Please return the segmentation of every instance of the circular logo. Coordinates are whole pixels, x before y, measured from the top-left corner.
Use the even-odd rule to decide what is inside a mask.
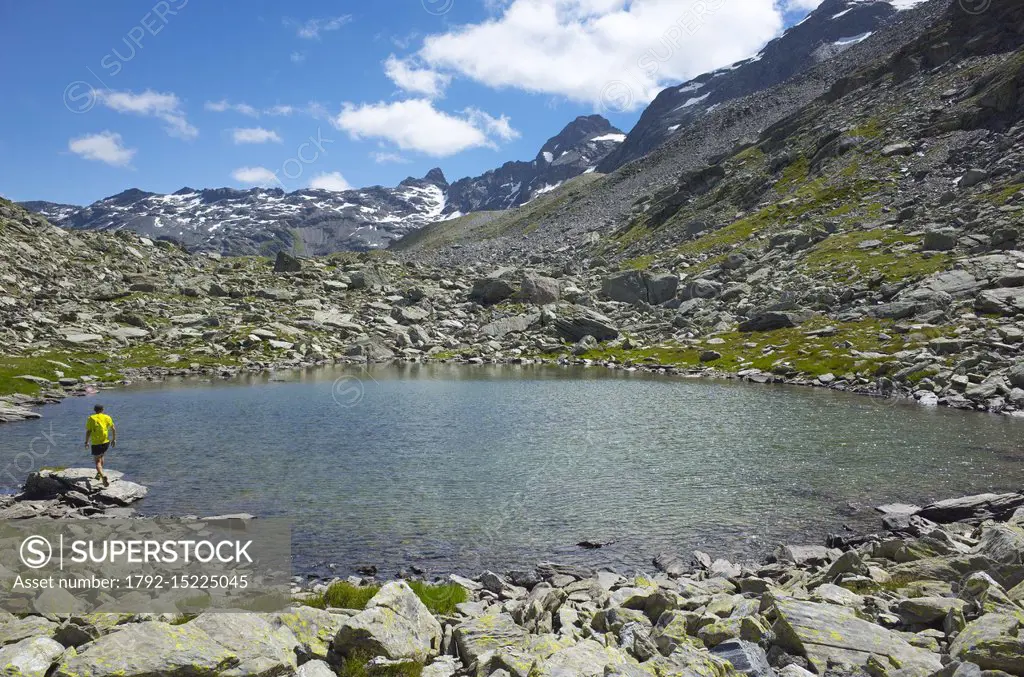
[[[991,5],[991,0],[959,0],[959,5],[965,13],[976,15],[980,14],[988,10]]]
[[[354,407],[362,401],[365,393],[363,382],[355,376],[347,375],[339,378],[333,383],[332,390],[332,397],[337,404],[346,408]]]
[[[634,99],[632,90],[626,82],[619,80],[614,80],[607,83],[602,89],[600,99],[600,103],[604,109],[613,112],[620,113],[626,111],[633,105]]]
[[[92,109],[96,102],[96,90],[87,82],[79,80],[69,83],[66,87],[63,94],[64,106],[70,111],[77,114],[85,113]]]
[[[41,536],[30,536],[22,541],[20,548],[20,556],[23,563],[28,567],[34,569],[38,569],[43,567],[48,564],[52,557],[52,548],[48,540]]]
[[[454,0],[421,0],[422,7],[429,13],[438,16],[445,14],[451,10],[454,4]]]

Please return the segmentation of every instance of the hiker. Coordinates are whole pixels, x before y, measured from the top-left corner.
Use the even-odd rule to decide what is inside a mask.
[[[111,447],[116,447],[116,430],[113,420],[109,415],[105,414],[103,405],[95,405],[94,414],[88,418],[86,426],[86,434],[85,447],[91,446],[91,452],[94,459],[97,472],[95,478],[102,481],[105,486],[109,486],[109,480],[103,472],[104,453]]]

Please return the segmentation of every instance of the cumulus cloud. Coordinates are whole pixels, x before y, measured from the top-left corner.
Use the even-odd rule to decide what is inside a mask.
[[[275,131],[266,129],[259,127],[254,128],[237,128],[232,130],[232,136],[235,144],[260,144],[270,142],[281,143],[282,139]]]
[[[336,31],[352,20],[351,15],[342,15],[334,17],[316,18],[301,22],[290,19],[285,19],[284,24],[296,28],[297,36],[304,39],[314,40],[319,39],[324,32]]]
[[[164,129],[170,136],[190,140],[198,137],[198,129],[189,123],[181,107],[181,102],[174,93],[163,93],[147,90],[137,95],[129,91],[97,90],[96,95],[97,100],[107,107],[118,112],[157,118],[164,122]]]
[[[268,186],[280,183],[273,171],[263,167],[242,167],[232,171],[232,177],[236,182],[248,185],[261,186]]]
[[[442,74],[430,69],[416,67],[410,60],[399,58],[391,54],[384,63],[385,74],[401,89],[410,93],[423,95],[431,98],[435,98],[440,96],[451,80],[451,75]]]
[[[108,131],[98,133],[79,137],[69,140],[68,149],[73,153],[85,159],[99,161],[114,166],[129,166],[137,150],[123,146],[122,135]]]
[[[313,178],[308,186],[313,189],[319,189],[338,192],[351,189],[351,186],[339,171],[327,173],[322,173]]]
[[[474,110],[461,117],[437,110],[429,99],[410,99],[402,101],[355,105],[346,103],[340,114],[334,118],[333,123],[354,138],[377,138],[389,141],[402,150],[412,150],[439,157],[448,156],[470,148],[496,145],[491,136],[504,140],[517,133],[509,125],[505,116],[496,119]]]
[[[493,88],[514,88],[599,105],[606,104],[609,91],[617,91],[616,104],[635,110],[650,101],[661,88],[749,57],[783,29],[782,12],[774,0],[645,0],[515,0],[492,5],[496,12],[491,18],[426,37],[417,56],[427,67],[441,72],[458,74]],[[629,91],[623,102],[621,91]]]

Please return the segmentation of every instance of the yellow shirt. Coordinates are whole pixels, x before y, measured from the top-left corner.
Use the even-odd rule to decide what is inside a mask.
[[[112,418],[108,415],[102,413],[98,413],[89,417],[87,422],[86,429],[90,436],[92,445],[104,444],[109,442],[109,432],[114,426]]]

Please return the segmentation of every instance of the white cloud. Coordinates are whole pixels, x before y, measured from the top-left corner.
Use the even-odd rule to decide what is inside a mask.
[[[287,116],[299,110],[295,107],[290,105],[283,105],[279,104],[262,110],[244,102],[232,103],[225,99],[220,101],[207,101],[204,105],[205,110],[213,112],[225,112],[232,111],[250,117],[258,118],[262,115],[275,116]],[[313,104],[310,104],[309,110],[311,114]]]
[[[255,107],[245,103],[231,103],[225,99],[217,102],[211,102],[209,101],[204,104],[204,110],[215,112],[222,112],[233,111],[251,117],[259,117],[260,113]]]
[[[275,131],[266,129],[259,127],[254,128],[237,128],[232,130],[233,140],[235,144],[258,144],[270,142],[281,143],[282,139]]]
[[[385,74],[400,88],[407,92],[424,95],[431,98],[435,98],[441,95],[451,80],[451,75],[442,74],[430,69],[418,68],[408,59],[400,59],[391,54],[384,63]]]
[[[813,10],[817,8],[824,0],[788,0],[785,4],[786,11]]]
[[[398,164],[406,164],[410,162],[409,160],[400,154],[387,152],[375,152],[370,155],[378,165],[379,164],[393,163]]]
[[[332,122],[355,139],[370,137],[384,139],[393,143],[403,150],[414,150],[434,156],[448,156],[470,148],[485,146],[492,147],[496,145],[490,137],[509,138],[501,134],[515,134],[504,117],[498,119],[497,126],[490,125],[484,120],[479,111],[474,111],[461,118],[435,109],[432,102],[427,99],[411,99],[397,102],[355,105],[350,103],[345,104],[342,111]]]
[[[652,0],[644,2],[621,0],[516,0],[506,3],[491,3],[498,14],[478,23],[453,28],[447,32],[426,37],[417,55],[429,68],[467,77],[494,88],[514,88],[531,92],[562,96],[575,101],[635,109],[647,104],[665,85],[678,83],[750,56],[783,29],[782,12],[774,0]]]
[[[285,20],[285,25],[296,27],[298,37],[312,40],[319,39],[322,32],[328,32],[337,30],[352,20],[351,15],[342,15],[336,17],[316,18],[301,22],[290,19]]]
[[[511,127],[510,120],[506,115],[500,115],[497,119],[485,112],[475,108],[468,108],[464,111],[473,125],[485,130],[488,134],[496,136],[505,142],[519,137],[520,133]]]
[[[169,135],[191,141],[198,136],[198,129],[189,123],[181,107],[181,103],[177,96],[172,93],[160,93],[148,89],[138,95],[129,91],[99,90],[96,93],[97,100],[109,108],[118,112],[158,118],[165,123],[164,129]]]
[[[306,60],[306,53],[295,51],[290,54],[290,60],[294,63],[300,63]]]
[[[335,171],[330,173],[322,173],[313,178],[310,183],[309,187],[313,189],[319,189],[338,192],[351,189],[351,185],[345,179],[340,172]]]
[[[113,166],[128,166],[136,152],[136,149],[124,148],[121,135],[108,131],[95,134],[87,135],[69,140],[68,149],[73,153],[85,159],[100,161]]]
[[[233,171],[232,176],[236,182],[248,185],[264,186],[268,186],[280,183],[275,174],[270,170],[264,167],[243,167]]]

